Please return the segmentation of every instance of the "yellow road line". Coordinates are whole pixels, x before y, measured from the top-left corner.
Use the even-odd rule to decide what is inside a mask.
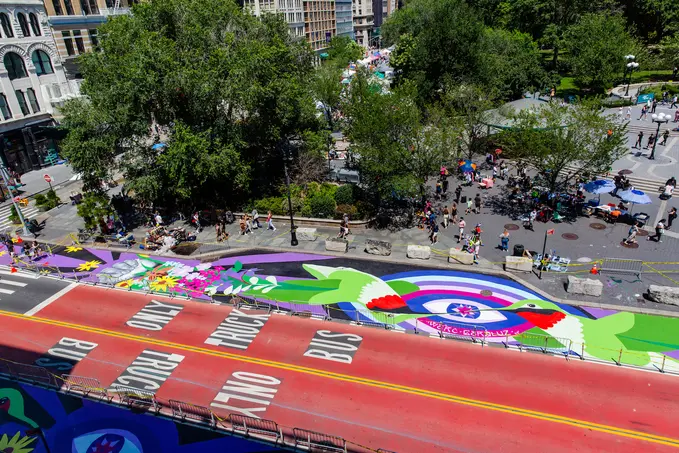
[[[679,439],[675,439],[571,418],[558,415],[478,400],[412,387],[333,372],[281,362],[247,356],[151,338],[50,319],[23,315],[0,310],[0,316],[77,330],[122,339],[160,346],[252,364],[346,382],[405,393],[473,407],[521,416],[600,432],[679,448]]]

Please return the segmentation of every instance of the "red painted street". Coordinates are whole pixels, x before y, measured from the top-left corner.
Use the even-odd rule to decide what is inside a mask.
[[[520,452],[531,450],[558,452],[603,452],[676,451],[679,379],[671,376],[515,351],[343,324],[142,295],[79,285],[29,318],[5,313],[1,324],[3,357],[22,362],[37,362],[52,371],[97,378],[103,386],[118,385],[154,391],[158,398],[182,400],[210,408],[221,417],[233,412],[270,419],[289,427],[300,427],[339,436],[371,448],[382,448],[399,452]]]

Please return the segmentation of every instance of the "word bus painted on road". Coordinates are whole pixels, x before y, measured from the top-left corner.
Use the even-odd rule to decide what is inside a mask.
[[[113,389],[124,387],[135,390],[140,390],[146,392],[155,393],[165,381],[169,378],[171,374],[179,365],[185,357],[180,354],[160,352],[146,349],[142,352],[112,384]]]
[[[152,300],[130,319],[125,324],[131,327],[141,329],[157,331],[161,330],[184,308],[182,305],[166,303],[154,300]]]
[[[87,356],[87,354],[97,347],[97,343],[74,339],[67,337],[63,337],[58,343],[48,350],[46,354],[36,360],[34,364],[55,371],[66,373],[70,372],[75,366],[78,363]]]
[[[343,363],[350,364],[362,341],[362,337],[358,335],[333,332],[328,330],[318,330],[315,334],[304,356],[310,357]]]
[[[212,407],[223,409],[230,413],[239,413],[249,417],[259,418],[265,412],[278,390],[281,380],[274,377],[258,374],[246,372],[234,372],[224,385],[211,404]]]
[[[216,346],[223,346],[237,349],[246,350],[256,337],[271,315],[263,313],[256,314],[252,313],[246,313],[238,309],[233,309],[227,317],[205,341],[205,344]]]

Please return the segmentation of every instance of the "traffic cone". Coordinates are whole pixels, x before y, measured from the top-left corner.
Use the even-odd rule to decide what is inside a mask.
[[[13,265],[10,270],[11,273],[16,273],[17,271],[17,270]]]
[[[595,263],[590,270],[590,274],[596,275],[600,273],[599,272],[597,264]]]

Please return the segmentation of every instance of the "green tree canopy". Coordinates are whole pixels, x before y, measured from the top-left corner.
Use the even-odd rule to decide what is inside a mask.
[[[622,72],[624,65],[624,56],[631,53],[638,55],[639,46],[627,31],[627,27],[622,17],[618,15],[604,14],[586,14],[578,22],[569,28],[565,40],[565,46],[569,54],[569,62],[576,81],[580,86],[600,90],[610,87]]]
[[[94,179],[101,177],[93,162],[106,162],[109,170],[115,168],[119,162],[128,182],[138,195],[167,205],[191,199],[195,204],[218,203],[247,196],[253,184],[261,191],[273,185],[282,171],[280,151],[282,143],[300,139],[306,131],[315,131],[319,125],[309,87],[313,75],[312,54],[306,43],[292,37],[282,16],[266,15],[256,18],[242,11],[235,3],[218,0],[151,0],[134,6],[133,14],[112,18],[100,28],[102,51],[82,56],[83,92],[90,98],[86,113],[78,113],[82,105],[65,108],[69,136],[62,149],[77,170]],[[168,145],[162,150],[151,150],[156,126],[160,126],[160,139]],[[124,152],[115,162],[110,156],[117,151]]]
[[[500,141],[505,149],[525,165],[536,170],[546,178],[551,190],[555,190],[559,183],[565,184],[586,172],[593,173],[608,172],[613,163],[628,152],[626,144],[626,123],[621,123],[612,116],[602,115],[595,102],[562,106],[554,102],[545,105],[536,112],[525,110],[513,115],[515,120],[514,127],[500,134]]]
[[[336,66],[343,67],[347,66],[351,61],[355,62],[363,57],[365,50],[353,40],[349,37],[345,36],[334,36],[331,40],[327,52],[329,56],[327,61],[334,63]]]

